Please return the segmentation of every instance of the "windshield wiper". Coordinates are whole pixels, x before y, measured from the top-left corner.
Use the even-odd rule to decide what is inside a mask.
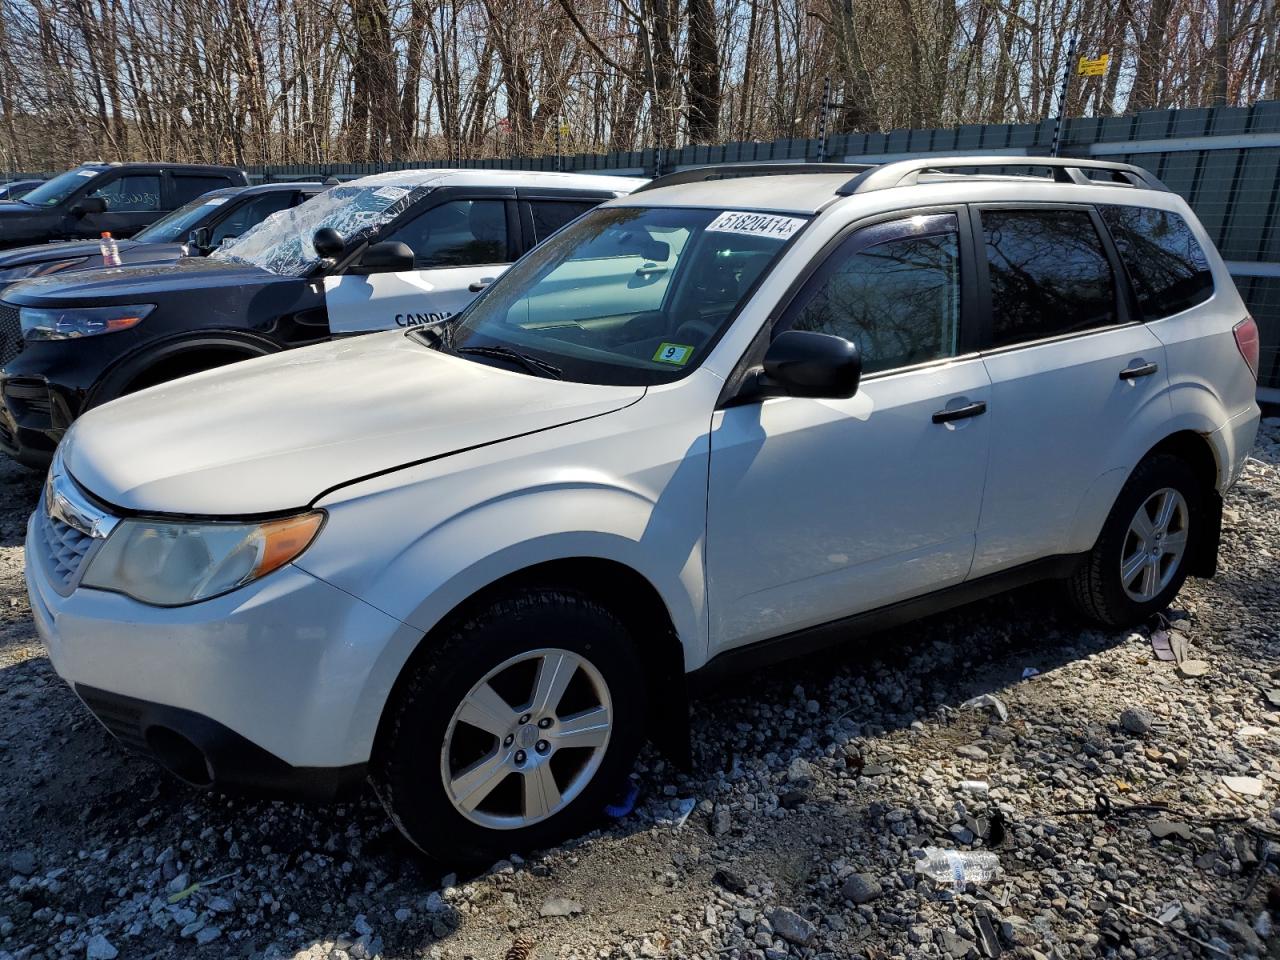
[[[525,354],[504,346],[466,346],[455,349],[458,354],[482,356],[509,361],[521,366],[533,374],[559,380],[563,379],[562,371],[557,367],[541,359]]]

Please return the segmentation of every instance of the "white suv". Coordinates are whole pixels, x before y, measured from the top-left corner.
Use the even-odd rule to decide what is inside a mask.
[[[27,535],[30,603],[55,667],[112,733],[191,783],[330,794],[369,777],[403,833],[429,854],[467,862],[548,844],[589,824],[619,785],[646,737],[679,751],[687,673],[793,654],[1037,578],[1062,578],[1085,614],[1111,627],[1137,622],[1164,608],[1187,576],[1214,572],[1222,494],[1237,477],[1255,434],[1257,334],[1219,256],[1184,202],[1136,167],[1091,161],[977,157],[895,162],[872,168],[716,168],[680,173],[597,208],[532,250],[453,323],[344,341],[237,364],[131,395],[85,414],[63,443]],[[993,168],[1032,164],[1052,177],[992,175]]]

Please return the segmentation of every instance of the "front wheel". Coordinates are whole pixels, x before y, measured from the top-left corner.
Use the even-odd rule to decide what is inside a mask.
[[[1166,454],[1157,454],[1141,462],[1127,481],[1105,523],[1100,538],[1069,581],[1069,593],[1076,607],[1088,618],[1110,627],[1124,627],[1139,623],[1167,606],[1184,582],[1202,530],[1204,489],[1185,460]]]
[[[581,595],[546,588],[526,591],[497,601],[450,626],[410,667],[394,698],[374,765],[373,782],[391,818],[410,841],[430,856],[452,863],[486,864],[517,850],[547,846],[591,828],[634,762],[644,731],[643,673],[629,631],[611,612]]]

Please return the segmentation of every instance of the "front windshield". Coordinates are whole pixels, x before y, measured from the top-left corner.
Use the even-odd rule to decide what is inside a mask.
[[[350,248],[353,241],[367,235],[393,219],[418,200],[427,188],[410,180],[397,183],[393,174],[385,174],[334,187],[293,208],[277,212],[211,254],[211,258],[244,262],[283,276],[306,276],[320,261],[312,242],[315,232],[322,227],[335,228]]]
[[[35,206],[48,207],[55,206],[82,186],[90,179],[101,173],[102,169],[86,168],[79,168],[63,173],[42,184],[21,198],[20,202]]]
[[[568,380],[615,385],[649,385],[677,380],[703,360],[764,272],[770,267],[789,238],[806,225],[806,217],[712,209],[613,207],[594,210],[535,248],[508,271],[462,315],[445,343],[466,355],[469,348],[506,348],[553,366]]]
[[[207,193],[179,208],[133,236],[134,241],[146,243],[168,243],[185,241],[191,231],[232,197],[236,191],[222,190]]]

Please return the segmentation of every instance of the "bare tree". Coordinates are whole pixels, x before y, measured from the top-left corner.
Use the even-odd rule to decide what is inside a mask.
[[[833,132],[1034,120],[1053,111],[1072,33],[1086,56],[1110,53],[1111,67],[1102,78],[1072,78],[1067,112],[1105,114],[1154,108],[1239,103],[1277,96],[1280,69],[1278,0],[636,0],[124,0],[0,0],[0,169],[54,169],[82,159],[176,158],[243,163],[440,160],[549,152],[563,123],[562,148],[589,151],[815,135],[825,79],[839,105],[829,119]]]

